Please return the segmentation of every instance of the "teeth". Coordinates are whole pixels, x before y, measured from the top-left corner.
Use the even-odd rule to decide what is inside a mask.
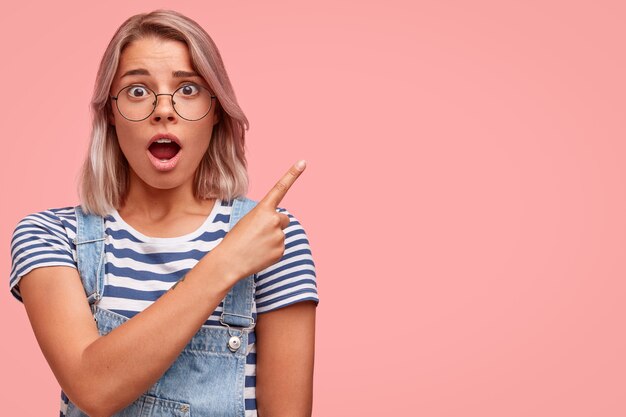
[[[173,142],[169,139],[163,138],[156,140],[156,143],[170,143]]]

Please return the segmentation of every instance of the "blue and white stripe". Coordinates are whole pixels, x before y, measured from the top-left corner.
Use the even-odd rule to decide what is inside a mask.
[[[127,224],[116,211],[105,217],[106,241],[105,290],[99,306],[130,318],[143,310],[163,294],[207,253],[219,244],[228,231],[232,202],[217,200],[211,213],[203,224],[194,232],[176,238],[156,238],[145,236]],[[10,287],[13,294],[21,301],[18,283],[21,278],[35,268],[49,266],[68,266],[76,268],[76,249],[73,242],[76,232],[76,219],[73,206],[40,212],[27,216],[16,226],[11,244],[12,266],[10,277]],[[285,209],[279,207],[278,212],[288,215],[290,222],[285,230],[285,252],[280,261],[257,274],[253,316],[306,300],[318,301],[315,268],[307,236],[298,220]],[[256,416],[255,386],[256,364],[255,336],[253,331],[249,338],[245,390],[246,417]],[[223,307],[221,303],[204,324],[219,325],[219,318]]]

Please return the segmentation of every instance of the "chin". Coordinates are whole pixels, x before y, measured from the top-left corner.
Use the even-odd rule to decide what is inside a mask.
[[[184,185],[186,181],[181,176],[177,175],[172,172],[168,173],[152,172],[146,175],[137,176],[144,187],[160,190],[168,190],[180,187]]]
[[[152,181],[151,183],[147,183],[151,188],[161,190],[169,190],[179,188],[185,185],[184,181],[175,181],[169,180],[171,181]]]

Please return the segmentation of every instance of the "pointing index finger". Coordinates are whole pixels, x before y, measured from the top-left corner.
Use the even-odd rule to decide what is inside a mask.
[[[275,185],[266,195],[263,199],[262,202],[271,206],[277,208],[283,198],[292,185],[294,184],[296,180],[304,170],[306,166],[306,160],[300,160],[289,169],[289,170]]]

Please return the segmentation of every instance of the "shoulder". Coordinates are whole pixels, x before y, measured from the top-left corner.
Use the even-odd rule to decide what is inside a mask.
[[[235,215],[240,214],[246,213],[254,208],[258,203],[258,201],[248,198],[244,196],[240,196],[229,201],[227,200],[222,203],[231,207],[232,211]]]
[[[286,250],[291,248],[296,245],[302,244],[306,244],[306,250],[310,251],[309,243],[309,239],[307,234],[302,224],[296,215],[291,211],[283,207],[279,207],[275,210],[280,213],[287,215],[290,221],[287,227],[283,230],[285,233],[285,242]]]
[[[222,202],[222,205],[229,207],[233,214],[243,211],[243,213],[247,212],[256,206],[260,202],[246,197],[238,197],[230,201],[226,200]],[[287,209],[283,207],[277,207],[276,211],[288,216],[290,220],[288,227],[284,229],[287,237],[298,235],[302,235],[302,237],[306,239],[306,234],[302,225],[295,215]]]
[[[301,224],[293,213],[287,209],[282,207],[279,207],[275,210],[278,212],[286,215],[289,217],[290,221],[289,227],[295,226],[299,226],[299,228],[302,228]]]
[[[69,230],[75,233],[76,227],[76,216],[74,207],[65,207],[61,208],[54,208],[29,214],[21,219],[17,224],[14,230],[13,240],[15,240],[32,233],[39,234],[46,233],[55,236],[67,236]]]
[[[15,227],[10,244],[12,264],[10,275],[10,287],[16,298],[20,299],[17,284],[22,277],[35,268],[39,267],[60,265],[75,266],[74,246],[72,240],[75,236],[76,226],[76,219],[74,207],[62,207],[32,213],[22,218]]]
[[[289,225],[284,229],[285,237],[285,250],[283,256],[278,262],[266,269],[256,274],[256,300],[257,313],[263,313],[275,310],[296,303],[309,300],[314,301],[317,306],[318,301],[316,270],[308,237],[302,225],[293,213],[283,207],[278,207],[277,211],[288,216],[290,220]]]

